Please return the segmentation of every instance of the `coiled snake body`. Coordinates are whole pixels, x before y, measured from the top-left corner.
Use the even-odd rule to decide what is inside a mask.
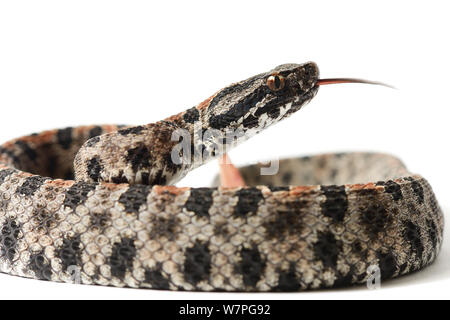
[[[75,127],[49,131],[20,138],[3,144],[0,150],[0,271],[19,276],[52,281],[73,282],[77,269],[79,283],[175,290],[230,291],[295,291],[364,283],[370,275],[367,271],[370,266],[378,266],[383,280],[420,270],[435,260],[441,246],[443,234],[443,216],[430,186],[422,176],[409,173],[400,161],[388,155],[369,153],[331,154],[280,161],[280,170],[274,175],[260,175],[258,165],[239,169],[248,186],[236,188],[180,188],[171,186],[199,164],[194,161],[173,162],[172,154],[179,141],[172,139],[174,132],[182,128],[192,139],[190,153],[184,160],[191,160],[200,153],[205,161],[219,155],[217,147],[226,144],[223,138],[210,137],[197,144],[193,142],[211,128],[222,134],[232,131],[245,133],[233,139],[235,144],[292,114],[313,98],[319,88],[318,69],[314,62],[300,65],[289,64],[226,87],[195,107],[157,123],[134,127],[120,127],[112,125]]]

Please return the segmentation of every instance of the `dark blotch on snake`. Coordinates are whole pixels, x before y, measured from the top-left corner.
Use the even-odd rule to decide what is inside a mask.
[[[361,223],[365,228],[367,232],[372,239],[376,237],[380,232],[384,231],[386,227],[390,224],[392,220],[390,216],[387,211],[381,203],[376,203],[374,200],[373,204],[368,205],[368,207],[364,209],[361,213],[360,220],[361,218]]]
[[[49,281],[51,280],[52,270],[52,269],[43,251],[39,251],[39,252],[31,254],[28,266],[28,268],[34,272],[37,279]]]
[[[302,206],[301,201],[295,202],[296,201],[286,203],[287,208],[284,210],[279,209],[267,218],[267,220],[263,222],[263,227],[265,228],[267,237],[271,240],[276,239],[283,241],[287,237],[291,235],[295,235],[300,234],[303,228],[302,215],[300,210]]]
[[[35,150],[31,148],[27,142],[20,140],[16,141],[15,144],[21,148],[24,153],[31,161],[35,161],[37,156],[37,154]]]
[[[7,169],[2,169],[0,172],[0,184],[3,184],[5,182],[6,178],[13,174],[16,171],[13,169],[9,169],[9,168]]]
[[[142,126],[137,126],[135,127],[128,128],[126,129],[122,129],[117,132],[122,135],[135,134],[140,134],[145,128]]]
[[[163,237],[170,241],[172,241],[175,239],[179,224],[177,217],[173,216],[169,216],[168,218],[163,217],[151,216],[151,224],[152,226],[149,234],[149,238],[153,240],[154,239],[159,239]]]
[[[274,289],[274,291],[281,292],[293,292],[298,291],[301,287],[300,281],[299,280],[296,274],[296,268],[295,263],[291,262],[287,271],[278,270],[279,275],[278,284]]]
[[[333,287],[337,288],[351,285],[353,282],[354,271],[354,267],[352,266],[350,266],[350,270],[345,274],[338,272],[335,273],[336,279],[333,285]]]
[[[405,225],[404,235],[405,239],[409,242],[411,247],[411,251],[415,253],[416,255],[416,259],[418,260],[422,260],[422,255],[424,250],[424,246],[421,239],[422,238],[419,227],[410,221],[408,221]]]
[[[124,173],[124,171],[123,170],[119,170],[119,174],[116,176],[111,178],[111,181],[114,183],[119,184],[124,183],[128,183],[128,179],[123,175]],[[142,183],[145,184],[149,184],[147,183]],[[143,172],[142,175],[144,174]],[[148,179],[147,180],[148,182]]]
[[[19,164],[20,162],[19,158],[15,155],[13,151],[6,148],[4,148],[0,146],[0,155],[5,155],[7,160],[9,158],[11,162],[15,165]]]
[[[323,215],[324,215],[330,218],[336,223],[343,221],[348,207],[348,201],[344,186],[321,186],[321,189],[326,198],[324,202],[321,205]]]
[[[147,196],[151,189],[149,186],[141,185],[131,185],[126,192],[122,193],[118,201],[125,206],[125,211],[128,213],[134,213],[138,214],[140,206],[147,202]]]
[[[381,279],[388,279],[393,277],[393,276],[397,270],[397,263],[394,256],[391,252],[384,253],[380,252],[376,252],[379,260],[379,266],[381,273]]]
[[[82,182],[78,182],[74,184],[65,192],[65,197],[64,199],[63,206],[68,207],[74,209],[79,205],[84,203],[87,199],[88,193],[96,189],[96,184]]]
[[[24,182],[21,186],[16,189],[16,193],[17,193],[28,196],[34,195],[35,192],[43,185],[45,181],[49,179],[44,177],[38,176],[32,176],[27,178],[26,178]]]
[[[56,250],[56,256],[61,259],[63,271],[67,271],[70,266],[82,266],[81,253],[81,245],[80,234],[72,238],[67,238],[63,239],[63,243],[61,247]]]
[[[167,180],[164,174],[163,170],[159,170],[155,175],[152,181],[152,185],[165,185]]]
[[[385,190],[385,192],[391,194],[393,198],[394,201],[397,201],[403,198],[403,195],[400,187],[399,184],[391,180],[387,180],[389,181],[383,181],[377,182],[376,186],[384,186]]]
[[[111,268],[111,275],[120,279],[123,280],[125,276],[127,270],[131,270],[133,265],[133,259],[135,258],[137,250],[134,244],[134,240],[129,238],[122,238],[121,243],[115,243],[112,249],[112,254],[108,260],[108,264]]]
[[[194,123],[199,120],[199,114],[200,116],[198,109],[195,107],[191,107],[193,108],[188,109],[183,116],[184,121],[188,123]]]
[[[236,194],[238,197],[238,201],[234,209],[233,215],[236,217],[245,217],[248,215],[254,214],[257,212],[260,202],[264,200],[261,190],[254,187],[252,188],[243,188],[236,192]]]
[[[169,283],[169,279],[165,278],[162,272],[162,268],[161,264],[159,264],[155,267],[150,269],[145,269],[145,273],[144,275],[145,279],[144,282],[150,284],[153,290],[154,289],[169,290],[170,288]]]
[[[57,138],[58,142],[64,150],[65,149],[69,149],[73,141],[72,136],[73,127],[67,127],[67,128],[61,129],[57,131]]]
[[[208,243],[204,243],[197,241],[192,248],[187,248],[185,252],[184,273],[184,277],[185,281],[194,285],[203,280],[209,279],[210,272],[211,266],[211,255],[208,247]]]
[[[428,219],[426,221],[429,241],[431,242],[433,248],[437,248],[438,246],[438,231],[436,225],[432,220]],[[428,253],[427,262],[431,263],[436,256],[435,255],[433,251],[432,251]]]
[[[150,166],[151,155],[150,152],[144,144],[143,144],[128,150],[126,155],[126,159],[131,165],[134,172],[138,171],[140,169],[149,168]]]
[[[266,265],[266,261],[262,258],[258,249],[256,245],[251,248],[242,248],[240,252],[241,262],[235,267],[235,271],[238,275],[242,275],[244,284],[247,288],[248,287],[254,288],[263,275]]]
[[[102,131],[102,127],[98,126],[96,126],[92,128],[89,132],[89,138],[93,138],[98,136],[102,134],[103,130]]]
[[[338,256],[341,251],[342,244],[336,239],[333,233],[329,232],[319,232],[317,241],[314,245],[314,250],[315,256],[317,260],[322,261],[324,268],[330,267],[328,268],[336,269],[337,262]]]
[[[412,177],[407,177],[405,179],[411,182],[411,187],[418,200],[420,204],[423,204],[424,202],[424,191],[422,186],[417,180]]]
[[[0,236],[0,249],[1,249],[0,253],[1,257],[5,257],[11,263],[12,263],[17,252],[17,245],[19,238],[21,226],[17,221],[10,218],[6,218],[4,223],[1,229]]]
[[[186,209],[189,211],[193,211],[197,215],[201,217],[209,217],[209,210],[213,203],[212,195],[215,190],[210,188],[192,188],[190,191],[190,195],[188,199],[185,204]]]
[[[97,181],[99,180],[101,171],[103,170],[103,166],[101,165],[100,160],[94,157],[95,158],[90,159],[88,162],[87,166],[88,172],[87,172],[89,176],[92,180]]]

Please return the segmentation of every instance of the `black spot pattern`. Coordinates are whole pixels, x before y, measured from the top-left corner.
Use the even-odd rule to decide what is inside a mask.
[[[4,154],[5,155],[9,158],[10,158],[13,163],[13,164],[18,165],[16,164],[20,163],[19,159],[14,153],[14,152],[8,149],[4,148],[0,146],[0,154]]]
[[[251,248],[242,248],[240,252],[241,261],[236,267],[236,273],[243,276],[243,281],[245,286],[254,288],[263,275],[266,265],[266,261],[262,258],[258,249],[255,245]]]
[[[108,263],[111,268],[111,272],[112,276],[120,279],[124,279],[127,270],[131,270],[133,264],[133,260],[136,255],[136,250],[133,239],[123,238],[120,243],[114,244],[112,251],[112,255],[108,258]]]
[[[184,121],[188,123],[194,123],[199,120],[199,114],[200,116],[198,109],[195,107],[192,108],[187,110],[183,116]]]
[[[432,244],[432,247],[435,248],[437,247],[438,241],[438,230],[436,224],[431,220],[427,219],[426,222],[427,225],[429,238]]]
[[[283,241],[287,236],[292,235],[300,234],[303,227],[303,223],[301,217],[301,212],[300,210],[302,206],[301,201],[297,202],[292,202],[288,204],[289,208],[286,210],[279,210],[273,214],[263,223],[266,233],[268,239],[277,239]]]
[[[71,239],[63,239],[63,243],[61,247],[56,252],[56,256],[61,259],[63,271],[67,271],[70,266],[81,266],[81,241],[79,235]]]
[[[236,194],[238,197],[238,201],[234,209],[233,215],[237,217],[246,217],[247,215],[256,214],[260,202],[264,200],[262,193],[259,189],[255,188],[243,188],[236,192]]]
[[[126,192],[122,193],[118,201],[125,206],[125,211],[129,213],[133,213],[137,214],[139,213],[139,209],[142,205],[146,203],[147,196],[151,189],[149,186],[139,185],[131,185]]]
[[[379,261],[379,266],[381,274],[381,279],[387,279],[392,278],[395,273],[397,269],[397,264],[394,255],[390,252],[386,253],[378,252],[377,254]]]
[[[175,239],[178,225],[177,217],[171,216],[169,218],[159,217],[152,217],[152,228],[150,232],[150,239],[156,239],[164,237],[171,241]]]
[[[285,271],[278,270],[279,274],[278,284],[274,289],[274,291],[281,292],[292,292],[297,291],[300,289],[301,285],[298,278],[296,274],[296,268],[294,263],[290,263],[289,270]]]
[[[103,167],[100,162],[99,159],[95,158],[93,158],[89,160],[87,165],[88,173],[89,177],[93,180],[95,181],[99,181],[101,171],[103,170]]]
[[[103,230],[108,226],[111,224],[110,219],[111,218],[109,213],[105,212],[103,213],[91,213],[90,220],[90,230],[94,232]]]
[[[353,283],[354,267],[351,266],[349,272],[346,274],[336,273],[336,279],[333,285],[335,288],[347,286],[351,285]]]
[[[422,186],[418,181],[411,177],[407,177],[409,178],[405,178],[411,182],[411,187],[418,200],[420,204],[423,204],[424,202],[424,191]]]
[[[361,214],[361,223],[365,228],[370,237],[374,238],[388,226],[392,219],[391,218],[387,211],[381,203],[373,203],[363,210]]]
[[[151,155],[150,152],[144,144],[143,144],[128,150],[127,152],[126,159],[131,165],[134,172],[138,171],[140,169],[147,168],[151,167],[150,166]]]
[[[348,201],[344,186],[321,186],[321,189],[326,198],[324,202],[321,204],[322,212],[325,216],[329,217],[336,223],[343,221],[348,207]]]
[[[160,264],[154,268],[145,270],[145,278],[144,282],[150,284],[152,287],[154,289],[169,290],[170,288],[168,279],[163,276],[162,269]]]
[[[88,193],[94,190],[95,190],[96,184],[81,182],[77,182],[68,189],[65,193],[65,198],[63,204],[63,206],[69,207],[73,209],[74,209],[79,205],[84,203],[87,199]]]
[[[0,170],[0,184],[3,184],[5,181],[7,177],[8,177],[16,171],[12,169],[2,169],[4,170]]]
[[[71,127],[66,127],[68,128],[61,129],[57,131],[57,138],[58,142],[64,150],[65,149],[69,149],[73,141],[72,136],[72,132],[73,128]]]
[[[96,126],[92,128],[89,132],[89,138],[93,138],[98,136],[102,134],[103,130],[102,131],[102,127],[98,126]]]
[[[190,195],[188,199],[185,204],[185,206],[188,211],[192,211],[199,216],[209,217],[209,210],[213,203],[212,195],[215,189],[207,188],[192,188],[190,191]]]
[[[37,156],[37,155],[36,151],[29,146],[27,142],[20,140],[16,141],[15,144],[21,148],[26,156],[32,161],[35,161]]]
[[[411,251],[415,253],[416,255],[416,259],[421,261],[424,248],[421,238],[420,228],[416,225],[410,221],[408,221],[405,226],[404,235],[405,239],[410,243],[411,247]]]
[[[386,192],[392,195],[394,201],[397,201],[403,198],[403,195],[399,184],[391,180],[389,180],[385,182],[383,181],[377,182],[376,186],[377,185],[380,186],[384,186]]]
[[[208,243],[204,243],[197,241],[192,248],[187,248],[185,252],[184,273],[184,277],[185,281],[194,285],[203,280],[207,280],[209,278],[211,266],[211,257],[208,246]]]
[[[164,174],[163,170],[159,170],[155,175],[153,178],[153,180],[151,182],[152,185],[165,185],[167,180]]]
[[[17,252],[17,248],[16,248],[20,233],[21,225],[17,223],[17,221],[7,218],[5,222],[2,227],[0,234],[0,246],[1,252],[0,250],[1,257],[6,257],[10,263],[12,263]]]
[[[51,280],[52,273],[52,269],[48,261],[43,252],[44,251],[39,251],[41,252],[34,253],[30,255],[30,259],[29,261],[28,268],[34,272],[37,279],[49,281]]]
[[[43,185],[45,181],[49,179],[50,178],[46,178],[39,176],[32,176],[27,178],[26,178],[24,182],[21,186],[16,189],[16,193],[23,194],[21,195],[31,196]]]
[[[119,184],[124,183],[128,183],[128,179],[122,174],[124,174],[123,170],[119,170],[119,174],[116,176],[111,178],[111,181],[114,183]],[[141,173],[143,182],[143,184],[147,184],[149,183],[144,183],[145,180],[149,181],[148,180],[148,173],[147,173]],[[147,176],[145,177],[144,178],[144,174]]]
[[[140,134],[145,128],[142,126],[135,126],[137,127],[133,127],[125,129],[119,130],[118,133],[122,135],[135,134]]]
[[[322,261],[324,268],[330,267],[328,268],[336,269],[337,262],[338,256],[342,246],[340,242],[336,239],[333,233],[329,232],[319,232],[318,235],[318,241],[314,245],[314,250],[315,256],[317,260]]]
[[[431,220],[427,219],[426,222],[428,233],[429,240],[431,241],[433,249],[438,247],[438,231],[435,223]],[[428,262],[431,263],[433,259],[433,252],[430,252],[428,258]]]

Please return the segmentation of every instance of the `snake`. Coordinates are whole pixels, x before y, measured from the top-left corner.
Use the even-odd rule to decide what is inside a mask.
[[[262,163],[237,168],[245,181],[245,186],[179,187],[174,185],[192,170],[223,154],[226,146],[231,148],[297,112],[313,98],[322,84],[358,81],[351,79],[320,79],[318,66],[312,62],[300,64],[286,64],[221,89],[203,102],[178,114],[157,122],[139,126],[95,125],[62,128],[36,133],[9,141],[0,146],[0,272],[16,276],[49,281],[107,286],[188,291],[273,291],[290,292],[364,284],[372,279],[371,268],[378,268],[380,280],[402,276],[423,269],[437,259],[443,240],[444,216],[430,185],[421,175],[410,173],[401,160],[389,154],[361,152],[320,154],[279,160],[279,171],[269,175],[261,174]]]

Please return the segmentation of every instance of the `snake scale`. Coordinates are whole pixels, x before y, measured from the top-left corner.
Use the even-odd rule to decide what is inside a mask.
[[[0,272],[18,276],[60,282],[74,282],[74,271],[79,270],[79,283],[123,287],[202,291],[297,291],[365,283],[370,275],[367,271],[370,266],[378,266],[383,280],[421,270],[434,261],[442,244],[444,219],[431,187],[423,177],[410,173],[399,160],[389,155],[374,153],[342,153],[281,160],[278,174],[261,176],[257,165],[239,168],[248,186],[242,187],[183,188],[172,185],[200,164],[193,161],[173,162],[170,153],[180,141],[172,139],[175,130],[184,129],[192,138],[201,137],[209,128],[224,133],[237,130],[245,134],[232,140],[234,145],[294,113],[314,97],[320,85],[318,66],[311,62],[303,64],[287,64],[226,87],[195,107],[153,124],[123,127],[114,125],[72,127],[33,134],[4,143],[0,149]],[[218,157],[217,147],[228,143],[225,139],[211,136],[197,144],[191,142],[190,160],[200,153],[206,161]]]

